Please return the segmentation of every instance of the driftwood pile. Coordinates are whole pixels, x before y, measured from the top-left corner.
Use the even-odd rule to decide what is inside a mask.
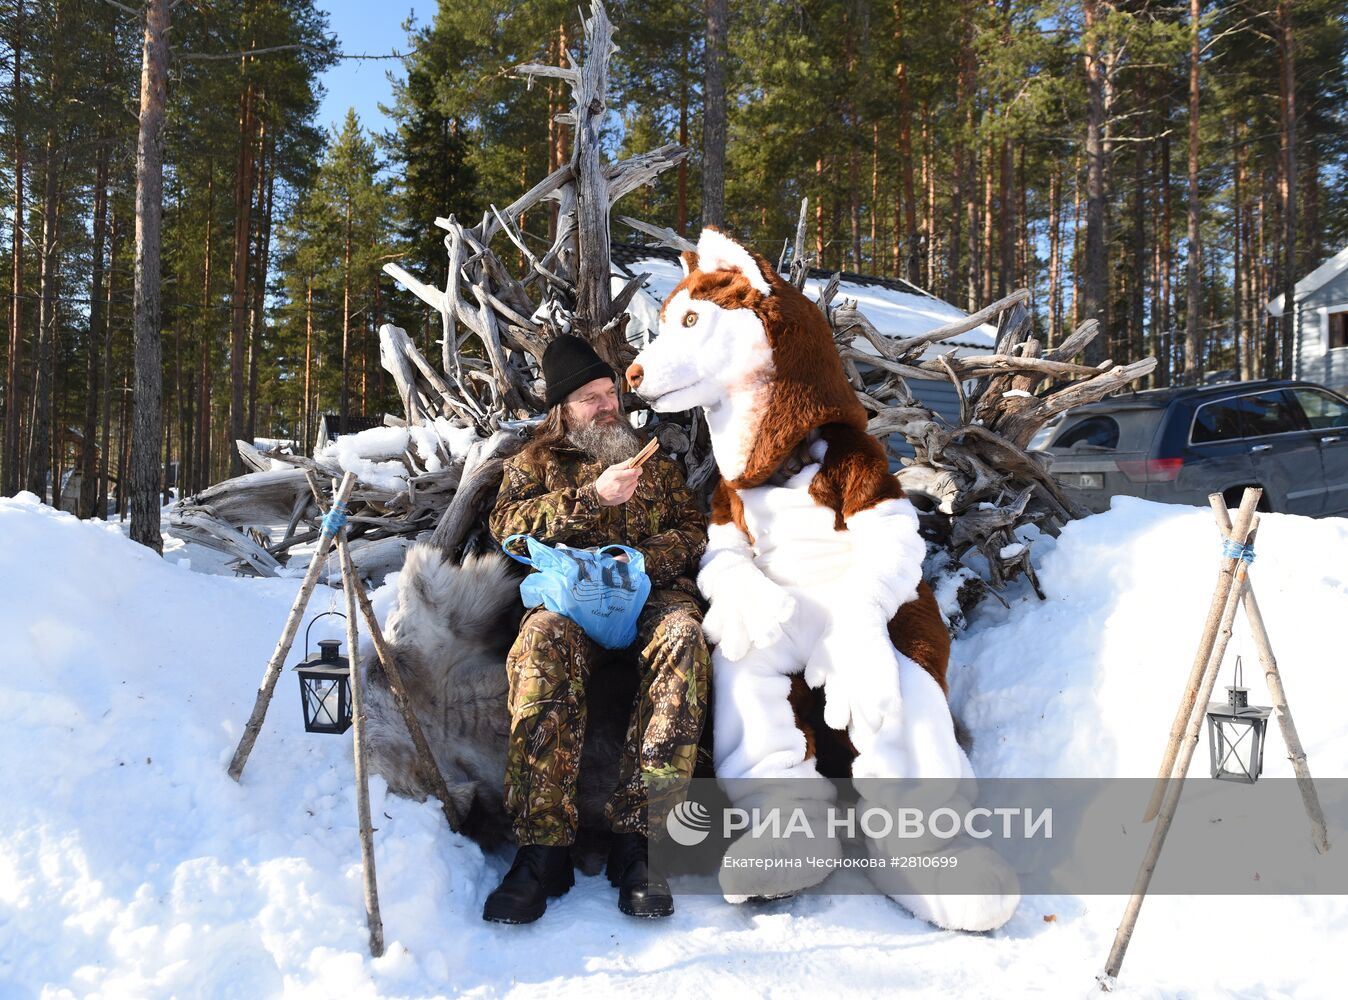
[[[445,455],[438,471],[429,471],[409,448],[405,488],[393,490],[360,480],[353,495],[349,542],[355,561],[369,577],[398,566],[409,540],[433,529],[435,542],[456,559],[472,542],[499,485],[501,462],[519,448],[526,428],[542,411],[541,357],[548,342],[562,331],[584,336],[617,371],[624,371],[636,351],[626,342],[627,306],[647,275],[636,275],[613,294],[609,211],[620,198],[682,160],[688,150],[671,145],[615,163],[604,162],[598,141],[614,32],[601,2],[594,2],[585,26],[585,59],[571,56],[569,68],[529,64],[515,69],[519,76],[560,78],[571,90],[572,106],[557,119],[575,127],[574,158],[503,209],[492,206],[475,227],[451,217],[434,220],[444,232],[449,265],[444,289],[426,284],[395,263],[384,270],[440,316],[440,357],[426,358],[402,329],[386,325],[380,331],[381,362],[398,387],[404,414],[385,419],[395,425],[471,428],[478,439],[462,461]],[[858,397],[871,413],[870,430],[882,439],[899,434],[916,452],[898,475],[921,509],[929,540],[949,553],[948,567],[973,549],[986,559],[986,583],[996,590],[1023,573],[1038,590],[1026,546],[1015,530],[1032,523],[1050,534],[1085,512],[1052,477],[1048,456],[1025,449],[1034,434],[1054,414],[1117,390],[1155,367],[1153,358],[1125,366],[1084,367],[1073,360],[1098,331],[1089,320],[1061,344],[1048,348],[1032,336],[1028,291],[1019,291],[956,323],[905,340],[883,336],[850,300],[834,305],[839,279],[835,274],[819,299]],[[238,448],[256,472],[219,484],[179,504],[170,517],[173,533],[230,551],[244,572],[275,574],[292,546],[318,538],[317,520],[343,470],[331,462],[256,450],[241,441]],[[664,450],[682,464],[692,487],[708,497],[715,480],[714,458],[699,413],[674,418],[647,414]],[[949,379],[961,399],[961,416],[954,427],[916,400],[908,385],[911,379]],[[998,324],[994,353],[977,357],[927,356],[934,345],[989,321]],[[521,231],[520,219],[528,211],[555,213],[551,245],[537,254]],[[780,267],[802,288],[809,273],[803,205],[794,250],[785,247]],[[623,223],[665,245],[691,250],[693,244],[669,230],[621,216]],[[286,523],[278,542],[258,533],[256,525]],[[515,274],[505,261],[523,260],[524,274]]]
[[[1072,361],[1100,331],[1095,319],[1085,322],[1057,348],[1047,349],[1031,333],[1030,293],[1022,289],[967,318],[916,337],[898,339],[882,337],[849,300],[831,310],[827,288],[820,304],[831,320],[850,381],[871,416],[868,429],[880,438],[899,433],[916,451],[897,474],[906,493],[927,513],[923,520],[929,539],[948,549],[955,564],[971,549],[983,555],[994,591],[1023,572],[1039,596],[1043,597],[1031,564],[1029,546],[1019,541],[1014,529],[1031,523],[1054,537],[1065,523],[1088,513],[1051,474],[1051,455],[1026,448],[1048,419],[1070,408],[1101,399],[1154,370],[1154,357],[1118,367],[1108,360],[1093,368]],[[916,378],[950,380],[960,399],[959,424],[951,427],[915,399],[906,380]],[[931,346],[996,317],[997,339],[993,354],[958,357],[953,352],[922,360]]]
[[[177,536],[234,555],[238,571],[274,577],[287,562],[292,547],[318,541],[322,514],[332,503],[332,483],[345,473],[335,459],[297,456],[274,449],[264,452],[241,440],[235,443],[250,473],[221,482],[176,504],[169,513],[170,531]],[[361,457],[382,463],[399,462],[407,468],[405,487],[399,489],[383,484],[358,480],[350,502],[349,543],[360,556],[361,569],[372,578],[397,568],[408,544],[418,534],[433,529],[459,485],[465,463],[454,461],[445,447],[439,471],[427,471],[425,464],[410,448],[394,454],[368,453]],[[274,541],[265,528],[284,522],[284,534]],[[330,570],[337,573],[334,556]]]

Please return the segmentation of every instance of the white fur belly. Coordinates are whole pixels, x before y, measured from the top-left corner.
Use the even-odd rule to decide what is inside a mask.
[[[840,576],[850,567],[853,553],[849,532],[835,530],[835,511],[818,504],[809,493],[809,485],[820,466],[813,464],[805,467],[784,486],[764,486],[740,491],[746,525],[753,539],[754,562],[769,578],[783,586],[806,586],[828,582]]]

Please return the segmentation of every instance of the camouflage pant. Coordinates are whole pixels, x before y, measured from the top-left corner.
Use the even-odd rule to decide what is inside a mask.
[[[505,780],[505,801],[519,844],[563,845],[573,843],[577,828],[575,793],[586,723],[585,685],[594,659],[605,652],[568,618],[539,607],[527,613],[507,659],[511,721]],[[648,814],[657,825],[681,794],[694,768],[709,692],[710,658],[701,630],[701,613],[695,599],[678,591],[653,591],[638,621],[637,656],[640,681],[619,767],[619,782],[604,811],[613,831],[650,833]]]

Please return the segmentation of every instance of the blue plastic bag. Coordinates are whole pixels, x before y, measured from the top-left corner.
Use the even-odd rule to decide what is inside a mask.
[[[529,535],[515,534],[502,541],[502,548],[511,558],[537,569],[519,585],[525,607],[543,606],[576,622],[590,638],[606,648],[621,650],[636,640],[637,622],[651,589],[651,582],[644,568],[644,555],[638,550],[616,544],[597,549],[552,548]],[[509,546],[520,538],[525,541],[530,557],[521,557],[510,551]],[[627,562],[617,559],[612,552],[626,553]]]

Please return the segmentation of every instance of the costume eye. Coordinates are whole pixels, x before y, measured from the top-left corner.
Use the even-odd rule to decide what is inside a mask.
[[[684,315],[682,319],[682,325],[685,327],[692,327],[698,322],[699,316],[695,311],[689,310]]]

